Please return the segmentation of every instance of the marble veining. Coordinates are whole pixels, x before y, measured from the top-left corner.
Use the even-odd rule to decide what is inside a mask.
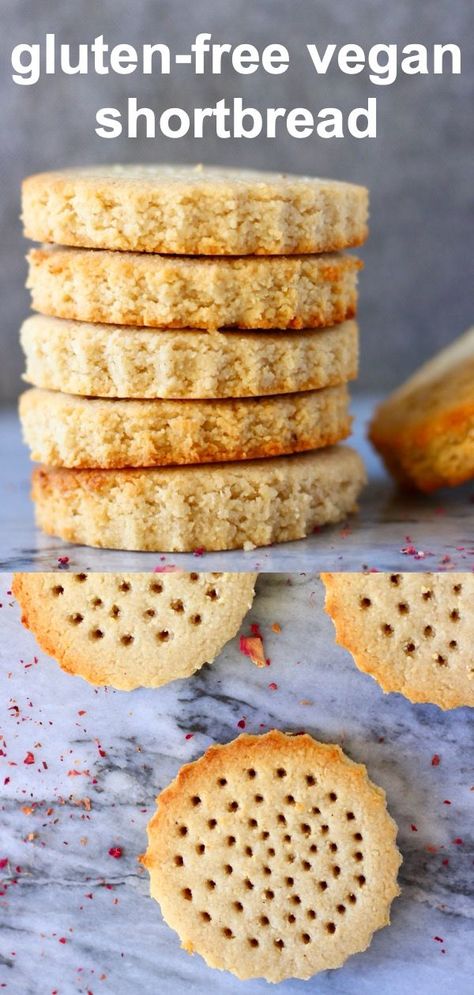
[[[176,935],[163,923],[158,905],[148,897],[148,877],[136,860],[146,845],[145,826],[153,811],[155,794],[172,779],[181,764],[200,755],[211,742],[230,740],[242,731],[259,732],[274,726],[295,731],[304,729],[325,741],[338,741],[351,757],[366,764],[372,779],[386,789],[389,808],[399,827],[399,845],[404,857],[400,878],[403,893],[393,904],[391,927],[377,933],[369,950],[350,959],[340,971],[324,973],[310,982],[287,981],[277,989],[286,995],[313,991],[321,995],[467,995],[472,992],[473,744],[472,714],[467,708],[444,713],[434,706],[414,706],[399,695],[385,696],[371,678],[359,672],[346,652],[334,644],[332,622],[324,615],[322,586],[315,576],[264,575],[259,578],[255,603],[241,630],[246,634],[252,621],[260,623],[270,667],[258,670],[239,651],[238,638],[231,641],[217,659],[192,678],[160,689],[127,693],[95,688],[62,673],[56,663],[37,650],[33,637],[21,628],[18,609],[9,593],[9,577],[0,577],[0,682],[0,809],[1,813],[0,866],[0,989],[12,995],[131,995],[152,993],[205,995],[212,988],[224,995],[257,995],[270,989],[264,981],[241,984],[230,974],[210,971],[199,957],[181,952]],[[271,631],[276,621],[282,632]]]
[[[472,569],[474,565],[474,492],[472,483],[430,496],[401,494],[397,491],[365,437],[367,424],[375,403],[374,398],[357,396],[353,400],[354,434],[351,442],[361,454],[368,470],[369,483],[361,497],[359,514],[338,526],[325,528],[307,539],[254,550],[207,553],[197,558],[192,554],[158,554],[95,549],[71,544],[42,534],[34,525],[32,505],[29,496],[31,466],[26,450],[22,445],[16,416],[12,414],[0,417],[0,442],[3,458],[0,468],[0,492],[2,500],[2,514],[0,524],[0,570],[51,570],[57,568],[60,560],[67,556],[72,568],[80,570],[153,570],[155,566],[172,565],[188,569],[221,570],[297,571],[302,570],[362,570],[367,567],[381,570]]]

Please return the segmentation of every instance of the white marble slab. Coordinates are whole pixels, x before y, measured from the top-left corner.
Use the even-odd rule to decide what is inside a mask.
[[[155,794],[168,783],[183,762],[197,757],[212,741],[228,741],[239,733],[238,723],[244,718],[247,731],[261,731],[273,726],[293,730],[305,729],[323,740],[340,742],[351,757],[366,764],[373,780],[386,788],[390,810],[399,825],[399,845],[405,857],[401,872],[402,895],[393,905],[392,926],[378,933],[368,951],[351,959],[340,971],[324,974],[309,983],[286,982],[277,989],[286,995],[313,991],[321,995],[465,995],[472,993],[473,741],[472,715],[467,708],[444,714],[433,706],[414,706],[398,695],[384,696],[374,681],[358,672],[348,654],[334,645],[331,621],[323,614],[321,583],[312,577],[261,576],[253,609],[242,630],[248,631],[250,620],[260,622],[271,664],[262,672],[239,653],[237,639],[230,643],[217,661],[190,680],[155,691],[145,690],[127,694],[94,688],[62,673],[55,663],[37,651],[33,638],[20,627],[18,610],[7,593],[8,578],[1,576],[0,727],[6,742],[0,759],[1,858],[6,884],[0,890],[0,989],[12,995],[69,995],[206,994],[212,989],[224,995],[256,995],[270,990],[264,981],[242,984],[230,975],[210,971],[199,957],[181,952],[177,938],[162,921],[158,905],[148,897],[147,875],[136,862],[146,843],[145,826],[153,810]],[[108,855],[112,846],[123,848],[120,860]],[[280,635],[270,631],[274,621],[283,627]],[[32,764],[23,763],[29,752],[35,757]],[[431,765],[434,754],[441,758],[438,766]]]
[[[307,539],[246,552],[237,551],[206,554],[198,559],[199,568],[205,570],[258,570],[263,571],[334,570],[362,570],[367,566],[381,570],[448,569],[471,570],[474,566],[474,488],[472,484],[452,490],[446,490],[430,497],[401,495],[395,488],[365,437],[367,424],[374,405],[374,399],[355,397],[353,404],[355,423],[353,443],[363,456],[369,475],[369,484],[361,498],[359,514],[340,526],[326,528]],[[16,416],[12,414],[0,418],[0,445],[3,456],[0,466],[1,521],[0,526],[0,570],[49,570],[57,568],[59,557],[69,556],[71,567],[81,570],[148,570],[164,563],[172,563],[184,569],[196,569],[196,558],[191,554],[156,554],[93,549],[74,545],[43,535],[33,524],[33,510],[29,497],[29,480],[31,469],[26,450],[22,445]],[[402,552],[407,546],[422,552],[420,557]]]

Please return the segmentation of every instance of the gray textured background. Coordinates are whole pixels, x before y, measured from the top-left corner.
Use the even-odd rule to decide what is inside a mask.
[[[25,174],[62,165],[112,161],[198,161],[274,168],[343,178],[367,184],[371,190],[371,238],[363,253],[367,269],[362,277],[360,315],[363,349],[360,387],[376,389],[392,387],[424,357],[462,331],[473,320],[472,293],[473,224],[472,179],[472,124],[473,92],[472,53],[468,48],[474,27],[472,0],[420,4],[405,0],[390,5],[383,0],[232,0],[171,0],[0,0],[2,65],[0,99],[3,139],[1,153],[1,262],[2,352],[0,398],[11,401],[17,393],[22,362],[17,342],[17,328],[29,305],[23,286],[25,247],[18,222],[20,181]],[[249,103],[262,108],[266,105],[351,108],[377,95],[379,107],[379,128],[377,140],[266,139],[242,140],[101,140],[94,135],[95,111],[106,104],[121,107],[130,94],[151,107],[211,105],[219,98],[240,95]],[[41,41],[46,31],[55,31],[60,41],[89,41],[102,32],[110,43],[160,41],[184,52],[199,31],[211,31],[216,41],[287,44],[293,61],[289,71],[281,77],[224,75],[195,78],[185,66],[165,78],[132,76],[47,77],[33,87],[17,87],[10,79],[10,50],[16,43]],[[335,72],[318,78],[303,50],[308,41],[371,44],[378,42],[455,42],[463,46],[462,76],[401,77],[392,87],[372,87],[365,74],[349,77]]]

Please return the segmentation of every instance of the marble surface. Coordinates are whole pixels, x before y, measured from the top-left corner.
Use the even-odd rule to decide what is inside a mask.
[[[0,989],[12,995],[134,995],[138,992],[171,995],[205,995],[211,988],[224,995],[257,995],[270,989],[263,980],[243,985],[229,974],[210,971],[199,957],[181,952],[177,938],[161,919],[159,907],[148,895],[148,879],[136,860],[146,845],[145,826],[154,808],[154,795],[171,780],[182,763],[197,757],[212,741],[227,741],[239,734],[242,721],[251,733],[273,727],[308,731],[324,741],[338,741],[351,757],[367,765],[371,778],[385,788],[391,813],[397,821],[404,862],[401,871],[402,894],[393,905],[391,926],[377,933],[368,951],[352,958],[340,971],[320,975],[310,983],[286,982],[278,989],[285,995],[316,991],[320,995],[467,995],[472,992],[473,756],[472,716],[466,708],[445,714],[433,706],[414,706],[398,695],[384,696],[372,679],[358,672],[348,654],[334,645],[331,622],[323,613],[321,584],[313,576],[260,576],[254,606],[242,629],[248,633],[251,620],[261,625],[270,666],[262,671],[241,655],[235,638],[215,662],[191,679],[156,691],[142,690],[128,694],[92,688],[78,678],[68,677],[36,648],[33,637],[21,629],[18,609],[8,592],[9,577],[1,575],[1,609],[0,784],[1,835],[0,840]],[[111,847],[120,847],[121,858],[109,856]],[[270,628],[277,621],[283,629],[279,635]]]
[[[403,495],[397,491],[365,437],[367,424],[375,401],[366,397],[355,397],[353,402],[354,432],[352,443],[362,455],[368,471],[369,483],[361,497],[359,514],[341,525],[321,529],[319,533],[304,540],[261,548],[250,552],[236,551],[204,554],[198,561],[200,569],[238,571],[361,570],[367,567],[381,570],[450,569],[468,570],[474,568],[474,484],[470,484],[431,496]],[[12,413],[0,417],[0,446],[3,456],[0,466],[0,489],[2,512],[0,524],[0,570],[49,570],[57,568],[59,558],[67,556],[72,568],[82,570],[149,570],[158,565],[173,564],[184,569],[195,569],[197,560],[193,554],[167,554],[126,552],[77,546],[44,535],[34,526],[32,505],[29,499],[29,480],[31,468],[26,450],[22,444],[16,415]]]

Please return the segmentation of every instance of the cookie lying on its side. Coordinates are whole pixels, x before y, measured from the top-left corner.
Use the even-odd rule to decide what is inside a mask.
[[[32,459],[55,467],[96,468],[145,467],[252,459],[298,452],[329,446],[347,437],[350,431],[349,400],[345,385],[315,391],[262,398],[211,400],[148,400],[87,398],[39,389],[27,390],[20,398],[19,410],[25,440],[31,451]]]
[[[64,671],[84,678],[93,685],[108,685],[121,690],[131,690],[138,687],[157,687],[179,678],[189,677],[206,662],[211,663],[227,641],[235,635],[252,603],[256,573],[141,573],[127,574],[105,573],[60,574],[56,573],[16,573],[12,591],[22,607],[22,623],[32,631],[42,649],[56,659]]]
[[[368,948],[374,931],[389,923],[390,904],[399,892],[396,879],[401,857],[396,846],[396,826],[386,809],[385,793],[368,779],[366,768],[350,760],[337,745],[320,744],[304,733],[293,737],[274,730],[262,736],[242,736],[227,745],[211,747],[199,760],[183,767],[174,781],[157,797],[158,809],[148,825],[148,849],[142,860],[150,874],[151,894],[160,904],[165,921],[178,932],[185,951],[200,954],[209,966],[230,971],[241,979],[260,978],[276,982],[292,977],[306,980],[319,971],[340,967],[350,955]]]
[[[361,244],[367,235],[368,190],[361,186],[332,180],[276,173],[203,166],[155,165],[118,165],[68,169],[34,175],[23,181],[22,200],[25,235],[35,240],[83,247],[185,254],[273,254],[328,251]]]
[[[32,491],[38,525],[48,533],[73,542],[108,548],[164,552],[193,551],[201,547],[211,550],[249,548],[305,537],[318,526],[340,521],[356,509],[356,500],[365,481],[365,471],[359,455],[348,447],[338,446],[307,453],[258,460],[188,466],[113,470],[77,470],[42,467],[34,470]]]
[[[337,642],[351,653],[357,666],[376,680],[386,692],[400,692],[412,701],[434,703],[444,710],[464,705],[474,706],[474,575],[467,573],[400,573],[394,574],[322,573],[322,579],[326,587],[326,610],[335,624]]]
[[[37,387],[94,397],[188,399],[263,396],[317,389],[344,383],[356,377],[358,366],[358,329],[355,321],[346,321],[329,328],[294,331],[230,331],[213,334],[197,329],[172,330],[87,323],[38,315],[30,316],[23,324],[20,334],[26,361],[25,380]]]
[[[372,442],[383,458],[389,471],[403,484],[413,486],[424,492],[431,492],[443,486],[455,486],[474,477],[474,327],[425,364],[403,385],[378,407],[372,419],[369,435]]]
[[[29,273],[27,286],[32,291],[32,307],[44,314],[67,319],[153,327],[216,329],[222,327],[235,327],[243,329],[325,327],[355,316],[357,303],[357,273],[362,264],[355,256],[336,254],[309,256],[216,258],[186,257],[54,247],[32,250],[29,255]]]

